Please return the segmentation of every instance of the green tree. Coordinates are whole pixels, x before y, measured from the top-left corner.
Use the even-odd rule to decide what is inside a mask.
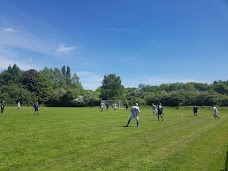
[[[71,77],[71,70],[69,66],[67,66],[66,77],[66,83],[67,87],[70,87],[72,82]]]
[[[65,78],[66,75],[66,66],[64,65],[61,69],[62,73]]]
[[[36,101],[36,97],[35,93],[33,93],[25,89],[20,85],[15,84],[11,84],[9,85],[4,85],[0,87],[0,98],[1,100],[5,100],[7,104],[14,105],[19,101],[21,102],[21,105],[31,105]]]
[[[12,84],[13,83],[19,84],[21,82],[23,71],[21,71],[19,67],[15,64],[14,64],[12,68],[10,64],[8,68],[8,69],[3,71],[0,75],[0,85]]]
[[[101,93],[100,97],[103,99],[110,100],[108,99],[119,100],[123,100],[124,98],[124,88],[122,84],[121,86],[121,81],[120,77],[115,75],[116,74],[108,74],[110,75],[105,75],[103,80],[102,83],[101,89]]]
[[[24,76],[22,82],[25,88],[31,92],[33,92],[35,93],[37,98],[40,104],[48,100],[48,98],[52,92],[51,80],[44,75],[45,74],[40,73],[33,69],[27,71],[25,71]]]

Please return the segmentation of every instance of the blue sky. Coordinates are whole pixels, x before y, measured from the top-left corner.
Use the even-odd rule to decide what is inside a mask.
[[[192,81],[197,82],[210,83],[216,80],[228,80],[228,0],[119,0],[8,0],[0,0],[0,72],[15,63],[23,70],[34,69],[41,70],[45,67],[52,68],[56,67],[60,69],[63,65],[70,66],[72,73],[77,73],[84,88],[94,90],[100,86],[105,74],[114,74],[121,77],[122,83],[125,87],[138,87],[139,84],[159,85],[163,83],[186,82]]]

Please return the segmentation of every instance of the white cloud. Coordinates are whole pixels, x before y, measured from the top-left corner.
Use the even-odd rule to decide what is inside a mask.
[[[8,68],[9,65],[13,66],[15,64],[22,70],[36,69],[38,70],[42,68],[37,65],[33,65],[32,62],[32,57],[26,57],[22,59],[23,58],[17,58],[18,54],[13,51],[8,49],[3,49],[5,48],[0,46],[0,70],[4,70]]]
[[[101,82],[103,79],[103,75],[98,74],[98,73],[83,71],[79,72],[76,73],[80,79],[80,83],[81,82],[84,89],[92,90],[96,90],[100,85],[101,87]]]
[[[28,33],[20,32],[20,34],[6,34],[6,32],[2,32],[4,31],[0,32],[0,45],[5,46],[12,49],[16,48],[20,48],[22,49],[40,53],[49,55],[54,54],[53,51],[53,50],[56,45],[56,44],[52,42],[45,38],[46,39],[43,39],[33,34]]]
[[[18,30],[16,30],[10,27],[6,28],[5,29],[4,27],[3,32],[18,32]]]
[[[63,53],[67,53],[76,49],[77,48],[72,46],[66,47],[64,45],[60,45],[56,50],[56,52],[60,54]]]
[[[5,28],[0,31],[0,45],[9,47],[13,49],[16,48],[20,48],[22,49],[40,53],[48,55],[56,55],[56,53],[60,54],[64,53],[65,54],[70,52],[76,49],[77,47],[71,46],[65,47],[67,46],[61,45],[56,49],[57,44],[55,43],[59,41],[48,37],[40,36],[33,33],[31,33],[22,29],[20,30],[20,34],[7,34],[7,32],[18,32],[18,31],[14,29],[9,27],[10,28]]]

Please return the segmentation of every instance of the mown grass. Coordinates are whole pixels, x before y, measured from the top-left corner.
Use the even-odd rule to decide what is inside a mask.
[[[21,171],[48,170],[62,171],[81,170],[156,170],[173,170],[194,171],[198,170],[209,171],[217,171],[226,170],[227,165],[228,137],[228,109],[224,108],[218,112],[221,119],[215,121],[211,108],[201,108],[198,118],[193,117],[192,108],[165,108],[164,121],[157,121],[156,116],[152,114],[151,108],[147,107],[141,108],[140,121],[139,127],[135,127],[135,120],[132,120],[129,127],[124,127],[129,119],[130,113],[124,109],[106,111],[100,112],[99,107],[89,108],[54,108],[40,107],[40,116],[33,116],[33,111],[32,107],[23,107],[19,110],[15,107],[6,107],[4,114],[0,114],[0,170],[8,171],[13,170]]]

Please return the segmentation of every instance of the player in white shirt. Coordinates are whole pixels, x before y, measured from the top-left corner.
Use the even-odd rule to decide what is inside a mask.
[[[157,112],[156,105],[152,104],[152,111],[156,116],[157,114]]]
[[[216,118],[220,119],[220,117],[218,115],[218,110],[214,105],[213,109],[214,115],[215,120]]]
[[[130,111],[131,113],[131,115],[126,126],[127,128],[129,126],[131,119],[135,118],[136,120],[136,125],[138,128],[139,122],[139,117],[138,116],[140,112],[140,110],[138,106],[138,103],[136,103],[135,106],[132,107]]]
[[[118,109],[117,108],[117,104],[115,102],[114,104],[114,110]]]
[[[100,105],[101,112],[103,112],[104,104],[103,100]]]
[[[20,109],[20,100],[18,103],[18,109]]]

